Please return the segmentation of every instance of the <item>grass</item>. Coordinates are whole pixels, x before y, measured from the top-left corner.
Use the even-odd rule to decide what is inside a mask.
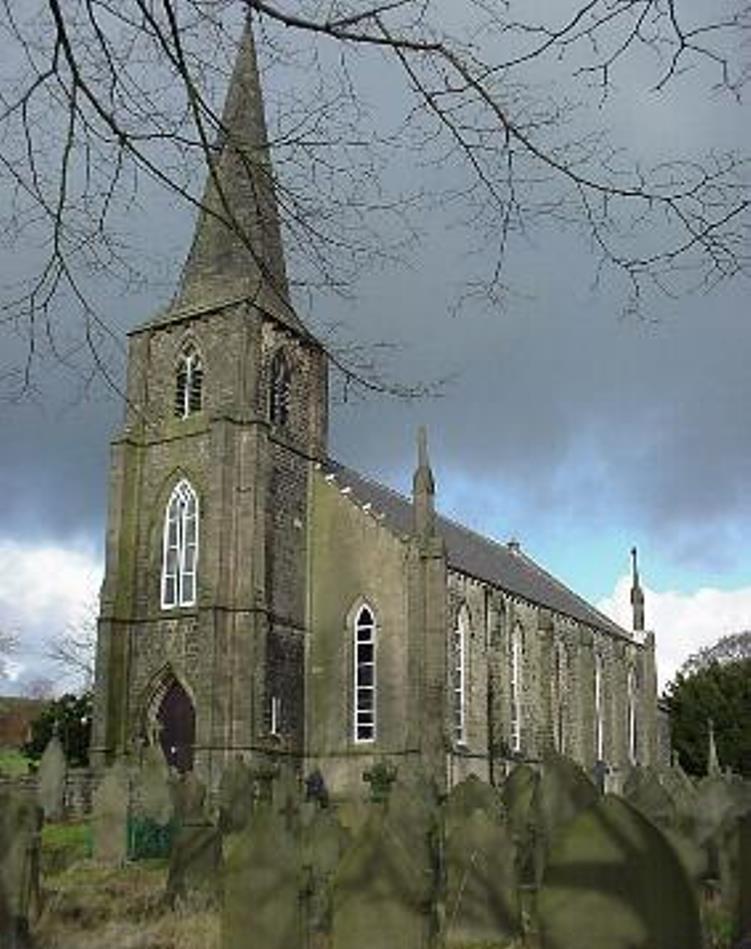
[[[88,821],[72,821],[60,823],[52,823],[43,825],[41,840],[41,870],[43,877],[53,876],[63,871],[70,866],[90,856],[90,829]]]
[[[218,913],[204,910],[172,911],[165,898],[166,861],[143,861],[117,869],[102,868],[89,861],[81,861],[44,882],[42,913],[34,928],[35,946],[39,949],[187,949],[219,949],[219,918]]]
[[[30,760],[18,748],[0,748],[0,774],[7,777],[14,778],[25,776],[28,772],[28,764]]]

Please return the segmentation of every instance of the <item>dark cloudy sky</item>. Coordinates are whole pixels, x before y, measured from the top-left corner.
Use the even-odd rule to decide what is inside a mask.
[[[427,424],[442,511],[498,538],[517,537],[531,556],[624,622],[628,549],[638,543],[647,591],[648,624],[657,630],[663,679],[698,645],[740,628],[751,628],[751,403],[749,281],[742,276],[710,293],[653,300],[645,320],[623,315],[623,288],[613,280],[592,291],[593,261],[586,244],[570,231],[543,228],[513,250],[507,263],[513,293],[500,313],[468,306],[456,317],[449,310],[470,266],[465,238],[436,213],[434,225],[426,217],[424,240],[405,266],[365,277],[353,301],[329,301],[310,317],[316,327],[339,321],[354,340],[398,342],[387,367],[394,377],[410,381],[451,377],[440,397],[405,403],[382,397],[343,401],[335,381],[330,450],[338,459],[406,491],[410,484],[416,425]],[[116,396],[99,383],[86,393],[52,363],[41,373],[39,397],[0,408],[0,623],[18,629],[25,644],[15,667],[14,689],[38,671],[41,639],[74,617],[99,583],[106,499],[107,443],[121,412]],[[615,94],[606,117],[616,137],[649,159],[675,146],[687,153],[735,147],[749,152],[749,108],[710,91],[703,77],[684,79],[669,96],[649,93],[631,76]],[[185,215],[162,203],[158,214],[133,219],[165,262],[165,282],[127,297],[119,293],[109,301],[109,312],[121,328],[140,322],[167,298],[190,234]],[[24,342],[5,330],[0,338],[0,368],[19,364]],[[5,277],[21,265],[13,247],[0,247],[0,270]],[[407,162],[394,172],[407,180],[421,173]]]

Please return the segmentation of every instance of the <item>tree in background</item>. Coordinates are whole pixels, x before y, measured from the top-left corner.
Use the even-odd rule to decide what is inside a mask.
[[[666,698],[669,708],[672,746],[678,752],[681,764],[689,774],[704,775],[707,769],[709,719],[713,721],[719,762],[723,768],[728,767],[747,778],[751,776],[751,657],[740,661],[721,663],[716,660],[690,674],[678,673],[674,682],[668,685]]]
[[[8,657],[14,653],[17,647],[18,639],[16,634],[0,628],[0,680],[4,679],[8,677]]]
[[[724,663],[741,661],[745,659],[751,659],[751,631],[745,631],[724,636],[712,645],[703,648],[688,658],[681,667],[680,672],[685,676],[691,675],[696,672],[707,667],[713,662]]]
[[[644,297],[711,287],[748,270],[748,186],[745,156],[719,149],[710,140],[696,153],[668,140],[658,156],[643,154],[633,139],[623,142],[599,125],[618,89],[666,96],[694,70],[710,94],[739,101],[749,74],[747,52],[751,7],[745,0],[705,3],[670,0],[574,0],[545,4],[475,0],[214,0],[162,1],[1,0],[0,111],[0,232],[11,247],[27,249],[26,272],[1,296],[0,321],[27,341],[12,391],[33,392],[43,354],[110,379],[111,353],[121,340],[109,314],[111,298],[148,280],[153,247],[134,257],[127,225],[134,210],[150,208],[160,191],[170,203],[217,217],[253,251],[216,174],[218,148],[237,149],[251,174],[272,172],[234,142],[218,108],[235,54],[240,16],[253,11],[261,63],[276,76],[270,122],[276,192],[291,272],[306,293],[352,293],[363,270],[403,260],[425,226],[424,214],[447,209],[450,223],[468,229],[468,247],[484,250],[453,302],[501,306],[508,297],[507,262],[510,248],[528,243],[530,232],[545,224],[557,233],[566,227],[594,252],[595,279],[616,278],[627,312],[639,311]],[[421,172],[414,188],[388,171],[404,153]],[[348,358],[346,376],[374,387],[371,371]],[[216,208],[202,198],[207,173],[221,198]],[[389,117],[374,121],[387,95]],[[683,98],[689,117],[696,97]],[[61,322],[63,312],[80,320]]]
[[[39,716],[31,725],[32,737],[22,748],[23,752],[34,761],[40,759],[57,726],[57,730],[68,764],[74,767],[84,767],[88,765],[88,752],[90,737],[92,713],[92,693],[86,692],[78,696],[69,693],[50,702]]]

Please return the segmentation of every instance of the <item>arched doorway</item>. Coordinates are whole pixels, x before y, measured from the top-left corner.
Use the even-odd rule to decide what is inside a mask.
[[[177,680],[173,679],[164,694],[155,716],[160,726],[159,733],[160,742],[168,765],[180,772],[192,771],[195,734],[195,710],[188,694]]]

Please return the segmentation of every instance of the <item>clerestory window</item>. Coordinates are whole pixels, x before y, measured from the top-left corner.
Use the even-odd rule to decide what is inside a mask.
[[[289,415],[291,374],[287,358],[282,350],[278,350],[272,359],[270,368],[269,419],[273,425],[283,426],[287,423]]]
[[[195,492],[187,480],[183,479],[175,487],[170,496],[166,509],[163,534],[163,557],[161,591],[162,608],[194,605],[196,601],[196,573],[198,557],[198,500]]]
[[[463,744],[466,740],[466,696],[467,674],[467,658],[466,654],[469,625],[468,610],[464,605],[459,612],[452,637],[451,663],[454,739],[457,744]]]
[[[367,606],[362,606],[356,615],[354,627],[354,737],[356,742],[373,742],[376,736],[376,626],[374,612]]]
[[[201,411],[203,395],[203,369],[200,357],[194,347],[188,346],[181,355],[178,361],[176,376],[175,401],[175,415],[180,418],[185,418],[194,413]]]

